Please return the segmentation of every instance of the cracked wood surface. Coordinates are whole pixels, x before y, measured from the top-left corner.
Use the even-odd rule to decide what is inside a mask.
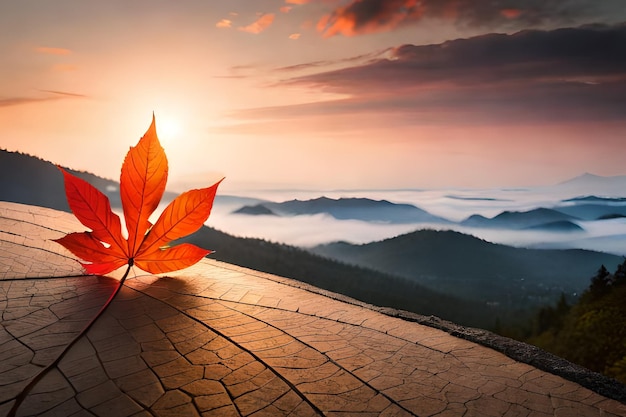
[[[333,299],[291,280],[207,259],[191,268],[165,276],[131,275],[110,307],[81,340],[75,344],[52,371],[39,381],[16,412],[18,416],[314,416],[318,415],[405,416],[626,416],[626,406],[563,378],[516,361],[493,350],[430,327],[389,316],[363,306]],[[70,253],[49,239],[85,229],[71,215],[43,208],[0,202],[0,417],[8,414],[19,392],[75,338],[105,302],[116,286],[118,277],[81,276],[81,268]]]

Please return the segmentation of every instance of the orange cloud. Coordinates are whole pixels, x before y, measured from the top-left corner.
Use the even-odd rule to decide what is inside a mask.
[[[283,6],[279,8],[282,13],[289,13],[291,11],[292,7],[293,6]]]
[[[219,28],[230,28],[232,25],[232,21],[228,19],[221,19],[220,21],[216,23],[216,27]]]
[[[264,14],[256,21],[249,25],[244,27],[237,28],[242,31],[254,34],[258,34],[262,32],[268,28],[273,22],[275,17],[275,13],[267,13],[269,14]]]
[[[502,9],[500,12],[501,15],[509,19],[514,19],[520,16],[522,12],[520,9],[517,9],[510,8],[506,9]]]
[[[380,32],[392,29],[403,23],[420,19],[425,14],[425,6],[416,0],[390,0],[386,1],[370,0],[354,0],[349,4],[336,9],[331,13],[321,18],[317,25],[317,29],[327,37],[339,34],[346,36],[353,36],[357,34]]]
[[[69,55],[73,52],[70,50],[65,48],[49,47],[36,47],[35,50],[36,51],[40,53],[51,55]]]
[[[294,4],[299,5],[306,4],[312,1],[310,0],[286,0],[286,3],[289,4]]]
[[[301,34],[299,33],[294,33],[290,35],[289,34],[289,39],[296,40],[300,38]]]

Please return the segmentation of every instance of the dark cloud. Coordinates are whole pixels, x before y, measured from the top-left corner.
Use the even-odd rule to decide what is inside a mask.
[[[440,118],[449,121],[527,121],[626,120],[626,24],[611,26],[596,25],[547,31],[522,31],[511,35],[493,34],[423,46],[403,45],[393,50],[390,59],[379,59],[369,64],[284,80],[285,85],[307,86],[320,90],[347,95],[348,99],[285,109],[285,113],[291,115],[367,112],[394,113],[415,122]],[[272,109],[275,116],[279,110]]]
[[[441,19],[452,22],[460,26],[487,28],[515,27],[519,28],[531,26],[536,27],[557,22],[563,24],[580,23],[581,19],[592,17],[601,12],[606,13],[613,6],[617,11],[624,7],[615,0],[609,0],[604,2],[576,0],[409,0],[352,0],[348,5],[338,7],[319,21],[318,28],[326,37],[340,34],[349,36],[390,30],[400,26],[419,22],[425,19]]]
[[[73,98],[87,98],[87,96],[80,94],[60,91],[52,90],[38,90],[43,93],[47,93],[43,96],[37,97],[18,97],[0,98],[0,107],[6,107],[27,104],[40,102],[51,101],[62,99]]]
[[[406,88],[407,84],[418,86],[439,82],[452,83],[456,85],[518,80],[537,81],[550,77],[562,79],[576,77],[599,79],[614,76],[624,77],[626,66],[626,25],[608,27],[598,25],[576,28],[569,28],[550,31],[523,31],[511,35],[501,34],[491,34],[465,39],[454,40],[434,45],[403,45],[394,50],[390,59],[379,60],[369,65],[345,69],[292,80],[297,83],[311,82],[339,92],[351,92],[353,85],[365,82],[379,88]]]
[[[299,71],[345,64],[352,64],[366,62],[370,62],[392,51],[391,47],[386,49],[369,53],[336,60],[325,60],[303,63],[282,67],[276,68],[275,71],[280,72],[295,72]]]

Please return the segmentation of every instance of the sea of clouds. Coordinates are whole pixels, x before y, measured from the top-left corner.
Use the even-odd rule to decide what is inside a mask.
[[[539,248],[578,248],[602,251],[626,256],[626,218],[597,221],[577,221],[584,231],[572,233],[536,231],[502,230],[468,227],[457,224],[432,224],[426,223],[396,224],[378,223],[355,220],[338,220],[326,214],[306,215],[283,217],[268,215],[249,215],[232,213],[243,206],[263,201],[281,202],[295,199],[306,200],[323,196],[331,198],[358,197],[412,204],[433,214],[457,223],[476,213],[490,218],[504,211],[525,211],[539,207],[551,208],[563,204],[566,199],[590,195],[621,197],[620,190],[598,193],[588,189],[556,186],[545,187],[506,189],[467,189],[407,190],[343,190],[321,191],[283,190],[261,191],[257,190],[243,193],[239,196],[218,196],[207,225],[235,236],[259,238],[271,241],[304,247],[337,241],[345,241],[356,244],[382,240],[421,229],[454,230],[481,238],[491,242],[520,247]],[[626,205],[626,202],[610,203]]]

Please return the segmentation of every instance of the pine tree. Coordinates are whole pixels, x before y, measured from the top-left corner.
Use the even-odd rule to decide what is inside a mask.
[[[606,293],[610,285],[612,284],[613,278],[609,272],[604,265],[601,265],[595,276],[591,280],[591,284],[587,292],[592,298],[600,297]]]

